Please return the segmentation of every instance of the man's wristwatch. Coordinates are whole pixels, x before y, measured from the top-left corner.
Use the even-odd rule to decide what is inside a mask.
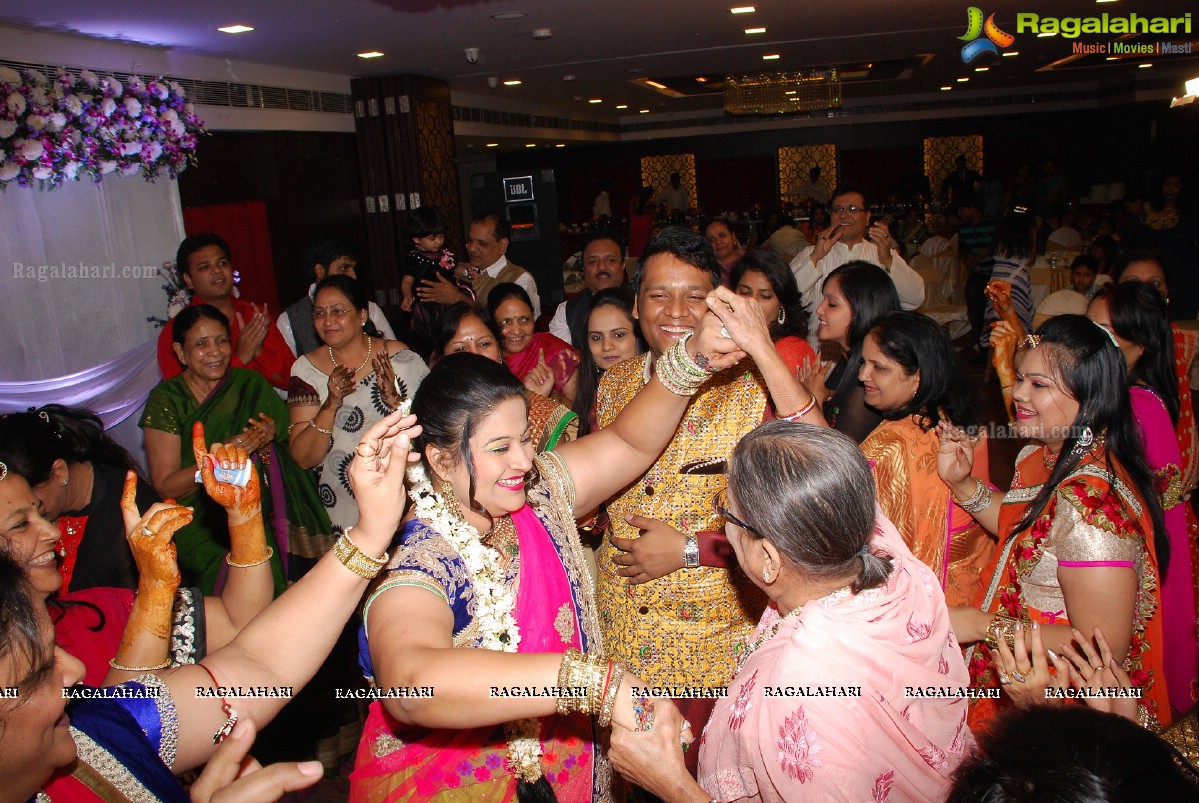
[[[684,568],[689,569],[698,568],[700,565],[700,556],[697,535],[693,533],[687,536],[683,552]]]

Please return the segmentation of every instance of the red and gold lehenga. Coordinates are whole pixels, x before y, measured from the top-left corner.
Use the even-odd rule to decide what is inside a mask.
[[[1141,704],[1151,723],[1169,724],[1171,717],[1163,668],[1160,584],[1150,515],[1120,468],[1114,478],[1106,468],[1106,449],[1096,446],[1061,483],[1034,524],[1019,532],[1012,532],[1049,477],[1052,464],[1046,462],[1043,447],[1030,446],[1021,451],[1010,491],[1005,495],[999,514],[1000,545],[990,568],[983,574],[985,585],[976,605],[984,611],[1049,624],[1068,624],[1070,619],[1057,575],[1057,568],[1118,567],[1136,570],[1137,587],[1132,626],[1131,646],[1123,664],[1134,684],[1143,690]],[[972,687],[999,688],[994,664],[984,646],[976,644],[966,652]],[[971,704],[970,725],[973,731],[983,727],[1006,704],[1006,700],[980,699]]]

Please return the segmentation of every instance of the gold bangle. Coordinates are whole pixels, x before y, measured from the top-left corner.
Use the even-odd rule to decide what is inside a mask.
[[[117,663],[115,658],[109,660],[109,666],[113,669],[120,671],[135,672],[147,672],[160,670],[170,667],[172,662],[169,658],[160,664],[153,666],[135,667],[125,666]]]
[[[567,689],[574,662],[578,660],[580,652],[571,646],[563,655],[559,670],[557,681],[557,688],[561,691]],[[560,695],[557,701],[557,711],[561,716],[570,713],[574,698]]]
[[[267,551],[265,556],[257,560],[245,563],[240,563],[232,561],[231,553],[226,554],[225,561],[230,567],[237,568],[248,568],[260,565],[267,562],[273,557],[274,553],[273,547],[268,546]]]
[[[985,644],[992,650],[998,650],[998,638],[1003,638],[1009,648],[1014,651],[1015,636],[1014,627],[1022,620],[996,613],[987,627],[987,634],[984,639]]]
[[[620,663],[612,662],[610,666],[608,686],[604,691],[604,695],[597,718],[597,724],[601,727],[608,727],[611,722],[625,671],[624,667]]]
[[[385,552],[381,558],[375,558],[363,552],[349,537],[349,527],[334,544],[332,551],[337,559],[350,571],[368,580],[377,576],[389,559],[389,555]]]

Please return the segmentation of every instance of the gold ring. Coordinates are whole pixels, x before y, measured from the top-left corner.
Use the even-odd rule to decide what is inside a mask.
[[[365,459],[370,459],[378,456],[378,453],[369,444],[361,443],[356,448],[356,455]],[[365,446],[369,451],[369,453],[364,454],[361,449]]]

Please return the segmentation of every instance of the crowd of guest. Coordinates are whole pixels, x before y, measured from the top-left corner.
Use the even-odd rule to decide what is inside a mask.
[[[1038,203],[1057,209],[1060,181],[1013,182],[1014,209],[989,220],[983,178],[960,163],[941,191],[960,211],[959,241],[974,332],[957,342],[921,309],[928,288],[906,259],[927,231],[919,215],[896,223],[873,215],[871,194],[859,184],[825,187],[816,168],[796,194],[827,205],[827,218],[805,231],[783,214],[760,249],[739,242],[728,219],[645,235],[629,272],[620,234],[595,231],[581,249],[583,290],[550,310],[531,273],[508,260],[509,222],[490,213],[471,222],[463,263],[446,246],[447,218],[431,207],[413,212],[402,287],[404,319],[390,321],[368,300],[352,242],[321,237],[307,250],[308,292],[273,322],[262,305],[235,296],[231,248],[215,233],[184,239],[176,263],[194,298],[159,335],[162,378],[144,409],[145,464],[114,442],[91,411],[55,405],[0,416],[0,762],[0,801],[164,799],[267,801],[341,775],[351,800],[1066,800],[1053,789],[1104,788],[1120,799],[1152,789],[1172,799],[1199,799],[1194,707],[1199,687],[1194,489],[1199,482],[1199,442],[1189,390],[1196,331],[1170,322],[1197,284],[1173,268],[1188,244],[1098,233],[1072,266],[1070,285],[1034,310],[1026,276],[1039,246]],[[1182,225],[1170,177],[1143,219],[1158,234]],[[690,203],[676,175],[665,193],[639,199],[638,213]],[[988,356],[997,384],[967,365],[974,353]],[[1051,731],[1053,739],[1031,765],[1027,749]]]

